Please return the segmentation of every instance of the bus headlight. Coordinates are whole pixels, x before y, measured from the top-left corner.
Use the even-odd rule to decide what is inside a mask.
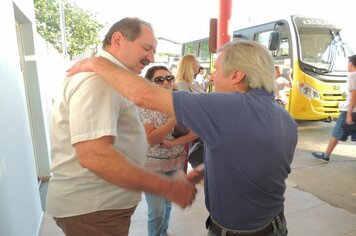
[[[309,98],[320,98],[320,95],[315,89],[308,85],[304,83],[298,83],[298,88],[300,93],[301,93],[305,96]]]

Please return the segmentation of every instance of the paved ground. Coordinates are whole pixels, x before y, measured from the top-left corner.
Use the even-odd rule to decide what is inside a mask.
[[[288,182],[286,194],[285,214],[288,226],[289,236],[356,236],[356,214],[352,214],[345,210],[331,206],[309,193],[297,189],[293,183]],[[203,236],[207,235],[207,231],[204,226],[205,219],[208,215],[204,203],[203,185],[199,185],[197,198],[195,202],[191,207],[184,210],[175,205],[172,210],[169,232],[176,236]],[[144,199],[139,205],[133,217],[129,236],[147,236],[147,207]],[[40,236],[65,236],[51,218],[45,215],[42,230]]]
[[[299,139],[297,148],[292,166],[292,172],[289,177],[287,182],[288,186],[285,195],[286,200],[285,205],[285,212],[290,236],[356,236],[356,144],[351,142],[341,143],[336,148],[331,162],[326,164],[312,158],[310,154],[311,150],[322,150],[326,147],[327,141],[334,123],[314,122],[299,122]],[[203,186],[198,184],[198,193],[195,203],[187,209],[183,210],[174,204],[172,211],[170,229],[171,233],[176,236],[203,236],[208,234],[204,227],[204,223],[208,213],[205,208]],[[147,235],[146,231],[147,223],[147,208],[144,198],[132,218],[132,222],[130,230],[130,236],[143,236]],[[51,218],[45,215],[42,230],[40,236],[63,236],[62,232],[55,224]]]
[[[334,206],[342,208],[352,213],[356,214],[356,143],[351,141],[341,142],[337,145],[331,157],[330,163],[324,163],[311,157],[311,150],[321,151],[325,150],[334,123],[316,122],[299,122],[299,139],[292,166],[292,172],[289,177],[289,180],[297,184],[299,189],[309,192],[324,201]]]

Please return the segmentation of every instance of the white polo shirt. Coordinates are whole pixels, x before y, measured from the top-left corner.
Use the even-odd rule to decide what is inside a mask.
[[[343,111],[347,111],[349,108],[350,103],[351,101],[351,97],[350,92],[356,90],[356,72],[352,72],[354,73],[350,73],[350,74],[347,78],[347,82],[346,89],[345,94],[346,92],[346,101],[341,110]],[[356,107],[354,107],[353,112],[356,112]]]
[[[115,136],[114,146],[123,152],[129,158],[142,165],[146,158],[147,143],[145,131],[140,119],[136,106],[110,87],[94,73],[81,73],[70,78],[66,78],[60,95],[53,108],[51,134],[51,155],[52,161],[51,166],[52,176],[49,183],[46,207],[48,214],[57,217],[65,217],[83,214],[101,210],[126,209],[137,205],[141,199],[141,193],[124,189],[105,181],[88,169],[82,167],[78,162],[73,144],[83,141],[96,139],[105,136]],[[125,67],[110,54],[103,51],[102,56],[122,67]]]

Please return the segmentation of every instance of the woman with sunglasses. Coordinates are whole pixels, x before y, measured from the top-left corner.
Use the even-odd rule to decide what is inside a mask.
[[[176,139],[172,135],[177,120],[169,118],[166,114],[155,111],[140,108],[140,116],[145,129],[149,146],[147,152],[147,159],[145,165],[146,168],[164,174],[168,176],[172,175],[179,170],[183,169],[186,162],[186,154],[184,148],[184,144],[196,138],[195,134],[191,132]],[[148,236],[163,236],[167,235],[170,213],[172,207],[171,202],[164,198],[156,195],[145,193],[148,209]],[[163,66],[153,66],[147,70],[145,78],[151,81],[161,87],[169,90],[173,90],[174,76],[170,74],[169,70]],[[164,144],[165,142],[169,145]]]

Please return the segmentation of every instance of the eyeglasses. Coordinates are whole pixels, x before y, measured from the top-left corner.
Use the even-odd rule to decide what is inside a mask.
[[[163,84],[165,80],[170,83],[174,82],[174,77],[173,75],[169,75],[165,77],[161,76],[160,76],[153,78],[153,80],[152,81],[158,84]]]

